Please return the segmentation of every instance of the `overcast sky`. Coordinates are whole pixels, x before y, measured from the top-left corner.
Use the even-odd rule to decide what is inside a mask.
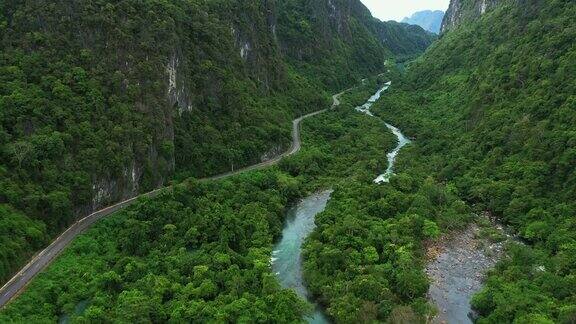
[[[404,17],[409,16],[418,11],[427,10],[441,10],[445,11],[448,7],[450,0],[360,0],[372,11],[372,15],[384,21],[391,20],[401,21]]]

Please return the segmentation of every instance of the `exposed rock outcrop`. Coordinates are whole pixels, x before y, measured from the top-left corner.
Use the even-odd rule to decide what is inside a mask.
[[[504,1],[505,0],[452,0],[442,22],[441,33],[444,33],[463,24],[471,22],[480,17]]]

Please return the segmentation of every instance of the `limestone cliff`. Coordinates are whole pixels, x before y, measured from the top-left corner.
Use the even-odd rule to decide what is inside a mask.
[[[452,0],[442,22],[441,33],[444,33],[462,24],[468,23],[482,16],[504,0]]]

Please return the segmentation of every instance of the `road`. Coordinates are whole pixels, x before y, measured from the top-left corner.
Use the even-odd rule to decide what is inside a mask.
[[[300,134],[301,128],[301,123],[303,120],[325,112],[329,109],[324,109],[300,117],[294,120],[293,119],[292,136],[292,143],[289,149],[283,153],[270,160],[266,161],[243,168],[237,170],[211,177],[203,179],[200,181],[218,180],[249,171],[260,169],[277,164],[281,160],[298,152],[301,148],[301,138]],[[333,109],[340,105],[339,97],[351,89],[349,89],[332,96],[333,103],[330,109]]]
[[[79,220],[68,228],[65,232],[58,237],[46,248],[40,252],[9,281],[0,289],[0,309],[21,292],[22,292],[35,276],[47,267],[55,258],[59,254],[79,235],[96,222],[101,219],[114,213],[119,210],[131,205],[142,197],[154,197],[167,188],[161,188],[118,203],[114,205],[95,212]],[[273,159],[230,172],[215,176],[203,179],[201,181],[217,180],[222,179],[242,173],[253,170],[261,169],[275,164],[285,157],[295,154],[301,149],[301,140],[300,136],[301,122],[305,119],[325,112],[329,109],[324,109],[300,117],[293,120],[292,137],[293,137],[291,146],[287,151]],[[333,103],[330,110],[340,105],[339,97],[348,90],[342,92],[333,96]]]

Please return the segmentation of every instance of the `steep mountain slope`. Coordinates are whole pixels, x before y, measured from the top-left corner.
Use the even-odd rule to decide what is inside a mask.
[[[288,57],[289,63],[310,78],[318,78],[325,84],[334,89],[342,87],[354,80],[378,71],[367,67],[381,67],[383,53],[393,56],[408,56],[422,53],[435,38],[420,28],[391,22],[382,22],[372,16],[369,10],[359,1],[335,0],[322,1],[288,0],[279,2],[278,36],[282,50]]]
[[[415,146],[407,166],[419,165],[422,174],[431,174],[473,205],[478,211],[487,210],[515,230],[526,245],[512,246],[508,256],[489,277],[486,288],[476,296],[473,303],[480,315],[479,323],[572,323],[576,318],[576,252],[575,218],[576,212],[575,136],[576,88],[576,4],[572,1],[553,0],[549,1],[503,1],[480,17],[451,29],[420,59],[412,65],[404,79],[382,103],[381,115],[406,129],[416,137]],[[453,1],[452,8],[463,2]]]
[[[430,44],[431,39],[436,39],[436,35],[425,31],[421,27],[407,24],[399,23],[392,21],[383,23],[374,19],[369,27],[383,42],[385,46],[391,50],[400,61],[407,58],[413,58],[421,53],[420,51],[426,49]]]
[[[457,0],[455,1],[451,1],[448,9],[445,14],[442,22],[441,31],[443,33],[449,30],[464,24],[472,22],[483,15],[503,1],[504,0]]]
[[[281,48],[292,65],[308,77],[317,78],[334,89],[340,88],[352,80],[374,72],[369,69],[381,67],[383,53],[391,55],[389,50],[363,26],[363,20],[372,18],[369,11],[358,1],[342,1],[338,0],[322,1],[290,0],[278,2],[279,11],[277,32]]]
[[[326,91],[339,88],[368,74],[382,71],[385,59],[394,55],[385,42],[363,24],[377,24],[359,1],[283,1],[278,3],[268,0],[178,1],[25,1],[10,0],[0,2],[0,201],[8,245],[0,247],[0,282],[4,281],[34,251],[76,218],[114,202],[165,184],[175,173],[196,177],[219,173],[268,158],[286,146],[290,139],[290,121],[294,116],[329,105]],[[421,30],[397,30],[396,40],[403,43],[415,38],[424,41],[403,50],[418,53],[433,41]],[[328,67],[331,71],[325,75],[315,73]],[[299,49],[314,55],[299,57]],[[25,235],[11,229],[22,228]]]
[[[440,10],[434,10],[436,11],[428,10],[415,12],[412,16],[404,18],[401,23],[406,23],[419,26],[426,30],[434,33],[439,34],[441,29],[442,23],[444,16],[444,12]]]

